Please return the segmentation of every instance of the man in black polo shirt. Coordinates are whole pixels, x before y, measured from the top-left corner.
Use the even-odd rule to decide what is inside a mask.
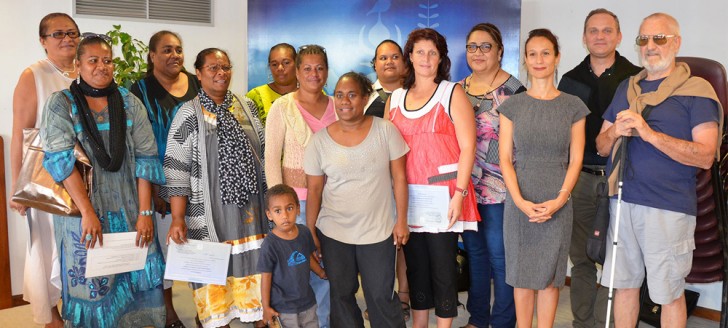
[[[595,140],[602,125],[602,115],[611,102],[618,85],[623,80],[639,72],[641,68],[634,65],[616,51],[616,47],[621,41],[622,37],[617,16],[608,10],[601,8],[591,11],[586,17],[583,34],[583,41],[590,53],[581,63],[563,76],[558,86],[559,90],[580,97],[592,112],[586,117],[586,142],[584,151],[583,168],[578,181],[572,192],[574,213],[570,257],[572,263],[570,293],[573,318],[573,327],[604,327],[607,293],[606,288],[597,289],[596,264],[586,256],[586,242],[589,235],[593,233],[593,224],[596,211],[597,186],[601,183],[606,184],[605,167],[608,158],[597,155]]]

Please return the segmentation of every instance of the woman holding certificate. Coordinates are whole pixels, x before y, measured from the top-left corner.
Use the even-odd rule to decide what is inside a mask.
[[[256,107],[250,99],[236,96],[228,90],[232,75],[232,66],[226,52],[216,48],[207,48],[198,54],[194,64],[201,86],[197,96],[181,106],[172,122],[168,138],[164,167],[167,183],[163,190],[170,199],[173,220],[167,238],[178,244],[190,239],[232,244],[232,249],[227,274],[227,285],[218,285],[193,283],[193,295],[200,324],[206,328],[227,326],[235,318],[243,322],[260,321],[263,314],[260,290],[261,276],[256,267],[262,241],[267,230],[263,224],[265,216],[263,196],[266,190],[262,164],[263,128],[258,118]]]
[[[95,327],[164,326],[165,309],[162,289],[164,264],[154,232],[153,213],[151,197],[152,184],[164,185],[165,181],[153,133],[143,104],[126,90],[117,86],[113,79],[114,67],[111,48],[106,35],[85,35],[79,44],[76,57],[80,76],[65,90],[53,94],[48,100],[44,109],[41,135],[45,153],[44,166],[56,182],[62,182],[81,212],[82,218],[54,216],[54,230],[61,264],[62,298],[62,316],[68,327]],[[148,247],[146,262],[142,270],[95,277],[87,277],[87,249],[102,246],[105,233],[135,232],[137,246]],[[80,143],[94,166],[92,189],[87,193],[80,175],[75,168],[74,145]]]
[[[364,327],[363,319],[357,304],[355,294],[359,287],[359,273],[372,327],[406,327],[398,298],[393,295],[396,249],[407,243],[409,232],[407,226],[407,184],[405,174],[405,156],[409,148],[395,127],[388,121],[364,114],[364,109],[373,90],[371,83],[363,74],[348,72],[341,77],[335,88],[334,101],[339,120],[316,133],[306,147],[304,162],[308,188],[307,223],[314,237],[314,242],[328,264],[325,269],[330,283],[331,302],[330,321],[331,327]],[[356,194],[366,195],[365,199],[352,197]]]
[[[499,152],[502,174],[508,190],[504,212],[504,237],[506,260],[506,282],[513,287],[518,327],[531,327],[534,308],[537,304],[538,326],[549,327],[553,325],[559,297],[559,288],[564,286],[572,226],[572,211],[570,193],[578,178],[581,167],[585,140],[585,116],[590,112],[585,104],[577,97],[560,92],[554,84],[554,75],[560,59],[558,41],[548,29],[531,30],[525,44],[525,64],[529,74],[530,86],[528,91],[512,96],[498,108],[500,115],[500,135]]]
[[[405,250],[414,327],[426,327],[430,308],[434,307],[439,327],[450,327],[453,319],[457,314],[456,257],[458,233],[468,230],[475,230],[479,220],[471,177],[474,162],[476,133],[474,112],[462,87],[449,81],[450,62],[445,38],[434,29],[424,28],[411,32],[405,46],[405,59],[409,70],[402,89],[395,90],[388,100],[385,113],[401,133],[411,150],[407,157],[406,174],[408,184],[446,186],[448,202],[446,216],[439,225],[410,226],[411,236]]]

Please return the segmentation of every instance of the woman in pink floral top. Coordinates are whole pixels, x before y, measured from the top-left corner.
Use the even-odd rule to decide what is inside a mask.
[[[489,23],[482,23],[474,26],[467,36],[466,51],[467,62],[473,73],[458,83],[463,86],[475,112],[476,128],[476,156],[472,176],[481,220],[476,231],[463,231],[462,236],[470,264],[470,274],[471,282],[468,294],[467,308],[471,316],[466,327],[514,327],[516,321],[512,287],[505,283],[505,255],[503,239],[503,218],[506,187],[501,174],[498,153],[499,127],[499,115],[496,108],[511,95],[526,91],[520,81],[500,68],[503,51],[502,37],[497,27]],[[491,285],[489,277],[493,277],[495,300],[491,311],[490,305]]]

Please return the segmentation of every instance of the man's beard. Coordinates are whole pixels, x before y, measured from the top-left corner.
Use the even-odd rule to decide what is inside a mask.
[[[641,57],[641,62],[643,66],[647,71],[649,73],[659,73],[665,71],[675,60],[675,53],[667,54],[662,53],[660,60],[655,63],[650,63],[646,55]]]

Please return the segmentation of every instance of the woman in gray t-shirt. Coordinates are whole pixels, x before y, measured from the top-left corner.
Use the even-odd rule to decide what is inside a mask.
[[[380,118],[363,115],[364,108],[372,91],[371,82],[361,74],[348,72],[339,79],[334,94],[336,111],[339,120],[314,135],[305,152],[304,163],[308,186],[307,223],[312,232],[316,246],[326,258],[326,268],[331,288],[331,327],[363,327],[363,320],[354,295],[359,288],[357,275],[360,274],[372,327],[406,327],[398,299],[393,296],[396,249],[407,242],[409,235],[407,224],[407,185],[405,173],[405,155],[410,149],[393,124]]]

